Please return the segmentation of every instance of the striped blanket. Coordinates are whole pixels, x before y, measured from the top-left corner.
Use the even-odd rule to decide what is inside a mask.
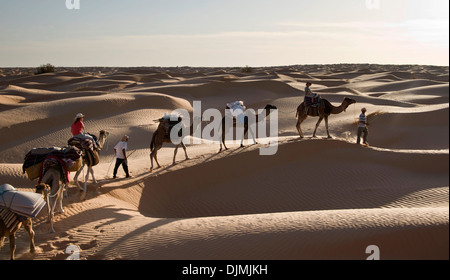
[[[0,219],[5,225],[8,231],[13,232],[17,227],[20,223],[24,222],[27,218],[27,217],[19,215],[13,212],[7,208],[4,208],[0,207]]]

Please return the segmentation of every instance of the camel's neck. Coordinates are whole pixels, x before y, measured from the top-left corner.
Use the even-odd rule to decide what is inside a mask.
[[[100,134],[102,135],[99,135],[98,141],[99,145],[99,148],[102,149],[106,140],[106,136],[104,134]]]
[[[346,110],[349,105],[345,102],[343,102],[340,106],[334,107],[336,106],[331,105],[331,114],[339,114]]]

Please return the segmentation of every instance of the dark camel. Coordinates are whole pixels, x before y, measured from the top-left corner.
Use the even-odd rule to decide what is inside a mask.
[[[226,116],[225,115],[222,119],[221,125],[222,129],[222,135],[220,143],[220,149],[218,153],[222,152],[222,144],[225,149],[225,150],[229,150],[225,144],[226,128],[225,120]],[[244,121],[244,131],[243,136],[241,140],[241,147],[244,147],[243,143],[245,136],[249,129],[248,118],[249,117],[245,116]],[[266,111],[266,117],[270,115],[270,110],[277,110],[277,107],[269,104],[264,107]],[[250,131],[253,137],[254,143],[255,144],[257,144],[254,133],[253,131]],[[236,127],[236,122],[234,118],[233,121],[233,127]],[[258,114],[256,114],[256,123],[258,123]]]
[[[308,112],[306,112],[304,102],[299,105],[297,109],[296,117],[298,120],[296,126],[299,134],[302,139],[304,137],[300,126],[303,121],[309,116],[320,117],[316,124],[314,132],[312,137],[316,137],[316,132],[318,127],[323,119],[325,119],[325,122],[328,138],[332,138],[330,135],[328,125],[328,118],[330,114],[338,114],[344,112],[348,107],[350,105],[357,102],[355,100],[345,97],[341,105],[337,107],[333,106],[330,102],[325,99],[321,99],[320,103],[320,107],[317,109],[311,106],[308,108]]]
[[[161,167],[157,159],[157,153],[159,149],[161,149],[164,143],[172,143],[170,136],[166,132],[166,128],[165,121],[163,118],[154,121],[159,123],[157,130],[153,134],[152,139],[150,145],[150,149],[151,153],[150,154],[151,164],[150,173],[153,169],[153,160],[154,158],[157,164],[157,168],[161,168]],[[174,166],[176,162],[176,157],[178,149],[181,145],[185,153],[186,160],[190,159],[187,154],[186,147],[184,143],[182,138],[180,143],[176,145],[174,153],[173,162]],[[190,128],[189,133],[192,136],[194,131],[194,126],[195,120]],[[198,126],[200,123],[198,121]]]

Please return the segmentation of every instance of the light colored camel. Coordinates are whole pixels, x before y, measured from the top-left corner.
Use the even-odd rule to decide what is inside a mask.
[[[318,127],[323,119],[325,119],[325,122],[328,138],[332,138],[330,135],[328,125],[328,118],[330,114],[339,114],[345,111],[348,107],[350,105],[357,102],[355,100],[345,97],[341,105],[337,107],[333,106],[330,102],[325,99],[321,99],[320,106],[318,110],[310,106],[307,113],[306,111],[304,102],[298,106],[296,115],[297,121],[296,127],[301,138],[304,138],[303,133],[301,129],[301,123],[309,116],[320,117],[316,124],[314,132],[312,137],[316,137],[316,132]]]
[[[42,176],[40,182],[50,186],[50,190],[47,195],[48,221],[50,224],[50,232],[55,232],[53,225],[53,218],[55,213],[64,213],[63,205],[62,200],[63,202],[63,193],[67,190],[68,184],[63,182],[62,175],[59,167],[55,164],[55,165],[47,169]]]
[[[157,159],[157,153],[159,149],[161,149],[164,143],[172,143],[170,136],[166,132],[166,128],[164,119],[158,119],[159,124],[156,130],[153,134],[152,139],[150,145],[150,149],[151,153],[150,154],[151,165],[150,172],[152,171],[154,166],[153,163],[154,158],[157,164],[157,168],[161,168],[161,167]],[[190,159],[187,154],[186,147],[184,143],[182,138],[180,143],[176,145],[173,158],[173,166],[176,162],[176,157],[178,149],[181,145],[185,153],[186,160]],[[200,125],[200,121],[194,121],[189,129],[189,135],[193,136],[194,130],[194,123],[197,123],[197,125]],[[188,135],[184,135],[184,137]]]
[[[35,253],[35,246],[34,239],[35,233],[33,229],[33,224],[31,218],[27,218],[21,222],[13,229],[11,231],[7,229],[5,224],[0,218],[0,250],[3,246],[5,237],[9,237],[10,249],[10,256],[11,260],[15,260],[15,252],[16,248],[15,239],[15,235],[21,227],[22,225],[27,232],[29,236],[30,242],[30,253]],[[50,186],[45,184],[41,184],[36,187],[36,193],[41,193],[46,201],[48,206],[48,195],[50,192]],[[53,225],[50,226],[53,228]]]
[[[221,134],[220,149],[218,153],[222,152],[222,144],[226,151],[228,148],[225,143],[226,129],[226,117],[225,115],[222,119],[221,126]],[[245,135],[248,131],[249,127],[248,118],[246,115],[244,118],[244,129],[243,136],[241,139],[241,147],[244,147],[243,143],[245,136]],[[266,110],[266,117],[270,115],[270,110],[276,110],[277,108],[278,107],[268,104],[267,104],[264,109]],[[250,128],[250,130],[253,138],[254,144],[257,144],[254,133]],[[233,127],[236,127],[236,123],[234,117],[233,120]],[[258,123],[259,117],[258,119],[258,114],[256,114],[256,124]]]
[[[93,161],[92,159],[88,159],[87,152],[83,150],[83,163],[81,167],[76,173],[73,179],[77,186],[83,191],[83,195],[85,195],[87,191],[87,184],[90,174],[94,183],[97,183],[97,180],[95,179],[94,172],[93,168],[96,164],[91,161]],[[98,149],[93,151],[94,153],[98,153],[103,147],[104,144],[106,140],[110,133],[104,130],[101,130],[97,139],[98,139],[99,146]],[[87,171],[86,173],[83,187],[81,187],[79,182],[78,181],[78,177],[84,169],[85,165],[87,165]]]

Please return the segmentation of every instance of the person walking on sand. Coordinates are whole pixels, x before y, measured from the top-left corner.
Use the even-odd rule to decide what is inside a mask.
[[[130,178],[128,167],[127,156],[126,152],[127,148],[127,143],[129,139],[130,138],[126,135],[122,137],[122,139],[117,144],[114,148],[115,153],[116,157],[116,162],[115,167],[113,173],[113,177],[115,180],[119,166],[122,165],[123,169],[124,170],[126,174],[126,178]]]
[[[361,113],[359,117],[358,127],[357,136],[357,144],[360,144],[361,136],[363,133],[363,145],[368,145],[367,140],[368,134],[368,130],[367,126],[369,125],[367,121],[367,117],[365,114],[367,110],[365,109],[367,108],[362,108],[361,111]]]

